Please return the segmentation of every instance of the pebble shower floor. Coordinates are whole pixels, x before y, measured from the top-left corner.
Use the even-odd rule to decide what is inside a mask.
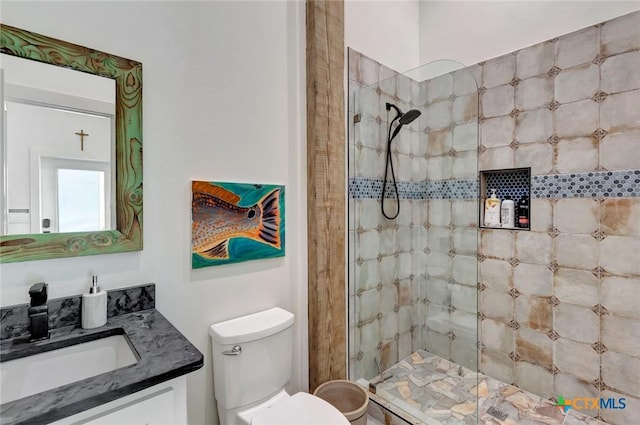
[[[391,402],[420,421],[410,423],[423,423],[427,425],[606,425],[606,422],[589,417],[573,409],[569,410],[566,416],[551,401],[456,364],[426,351],[418,350],[370,381],[375,388],[376,394]]]

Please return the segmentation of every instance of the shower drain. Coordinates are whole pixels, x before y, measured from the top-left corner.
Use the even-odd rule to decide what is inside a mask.
[[[508,413],[505,412],[499,409],[492,406],[485,412],[499,420],[504,420],[508,417]]]

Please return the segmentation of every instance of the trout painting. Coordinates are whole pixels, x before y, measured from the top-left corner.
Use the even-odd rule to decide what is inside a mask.
[[[284,186],[214,182],[192,181],[192,269],[267,258],[285,256]]]

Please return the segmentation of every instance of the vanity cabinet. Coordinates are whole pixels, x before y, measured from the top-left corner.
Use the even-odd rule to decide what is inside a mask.
[[[186,397],[186,376],[168,381],[93,408],[66,418],[51,423],[50,425],[112,425],[116,424],[137,425],[178,425],[187,424]]]

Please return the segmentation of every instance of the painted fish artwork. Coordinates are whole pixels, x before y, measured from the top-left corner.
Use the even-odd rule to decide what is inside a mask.
[[[192,269],[260,259],[285,256],[284,186],[220,182],[192,181]]]

